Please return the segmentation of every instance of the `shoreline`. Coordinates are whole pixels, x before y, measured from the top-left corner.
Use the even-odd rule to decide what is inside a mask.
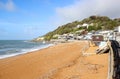
[[[21,55],[9,58],[7,58],[0,60],[0,79],[52,79],[71,79],[74,77],[78,78],[79,79],[89,79],[88,77],[91,75],[90,79],[94,79],[96,79],[96,78],[95,77],[98,77],[100,76],[98,79],[103,79],[107,78],[107,74],[102,74],[101,71],[107,73],[107,66],[106,68],[107,62],[107,54],[101,55],[94,55],[89,57],[85,56],[82,55],[82,50],[87,44],[87,42],[72,42],[68,43],[63,43],[48,47],[48,48],[43,49],[29,53],[28,53]],[[106,63],[101,63],[104,61]],[[91,77],[93,76],[94,73],[94,77]],[[102,59],[99,58],[103,57],[102,58]],[[89,72],[93,71],[92,72],[92,73]],[[87,75],[87,78],[86,76],[84,75]],[[95,61],[94,59],[95,57]],[[97,58],[99,59],[96,59]],[[86,73],[87,72],[89,73]],[[101,77],[102,76],[102,78]]]
[[[25,50],[27,51],[23,51],[16,53],[11,54],[7,55],[9,54],[5,55],[0,55],[0,61],[1,59],[10,58],[16,56],[23,55],[28,53],[37,51],[47,48],[51,46],[54,46],[54,44],[49,44],[45,45],[41,47],[38,47]]]

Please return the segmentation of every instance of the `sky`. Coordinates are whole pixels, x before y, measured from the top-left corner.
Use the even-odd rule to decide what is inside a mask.
[[[27,40],[32,39],[45,34],[48,32],[53,30],[60,26],[73,21],[80,20],[81,20],[90,16],[93,15],[107,16],[111,18],[120,18],[120,4],[119,6],[120,0],[0,0],[0,40]]]

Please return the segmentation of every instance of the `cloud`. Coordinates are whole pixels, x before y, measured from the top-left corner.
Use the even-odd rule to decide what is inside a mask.
[[[99,15],[108,16],[112,18],[120,17],[120,10],[119,6],[120,8],[119,2],[120,4],[120,0],[77,0],[72,4],[67,6],[61,7],[57,7],[56,10],[56,17],[57,17],[60,19],[58,20],[62,22],[60,23],[70,22],[75,20],[79,20],[83,19],[92,15]]]
[[[3,9],[9,11],[13,11],[17,8],[16,7],[13,1],[11,0],[9,0],[5,3],[0,1],[0,9]]]

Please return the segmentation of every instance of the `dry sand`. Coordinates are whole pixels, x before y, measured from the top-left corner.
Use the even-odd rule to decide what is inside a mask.
[[[87,56],[83,56],[81,52],[83,51],[83,48],[88,44],[85,42],[73,42],[71,43],[67,43],[55,45],[48,48],[33,52],[18,56],[13,57],[0,60],[0,79],[105,79],[107,78],[108,64],[108,54],[96,55]]]

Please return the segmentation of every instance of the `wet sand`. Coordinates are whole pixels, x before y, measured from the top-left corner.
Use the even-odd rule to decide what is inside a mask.
[[[72,42],[70,43],[66,43],[60,44],[53,46],[37,51],[13,57],[0,60],[0,79],[105,79],[107,78],[108,64],[108,54],[96,55],[87,56],[83,56],[82,53],[83,49],[87,46],[87,42]]]

